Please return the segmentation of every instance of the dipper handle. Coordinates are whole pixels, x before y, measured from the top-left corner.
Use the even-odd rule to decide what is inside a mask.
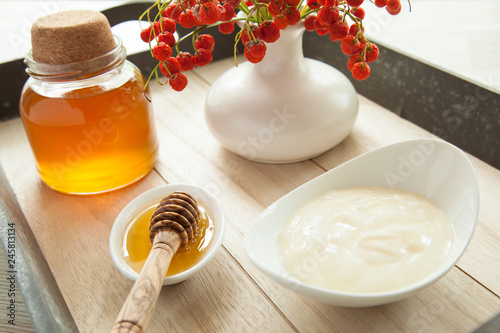
[[[181,244],[186,244],[197,235],[199,211],[196,201],[192,196],[184,192],[174,192],[161,200],[151,217],[149,230],[152,247],[144,266],[138,278],[134,284],[116,320],[112,330],[113,333],[122,332],[140,333],[145,332],[154,311],[163,282],[172,258]]]
[[[181,238],[179,234],[176,230],[168,228],[162,228],[155,235],[151,251],[139,276],[132,288],[116,320],[112,330],[113,333],[123,333],[127,332],[136,333],[141,333],[145,332],[154,311],[162,285],[165,276],[173,256],[181,244]]]

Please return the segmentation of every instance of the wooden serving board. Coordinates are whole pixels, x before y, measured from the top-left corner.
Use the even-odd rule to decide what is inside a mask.
[[[315,159],[293,164],[279,165],[262,164],[251,162],[222,149],[206,127],[203,114],[203,102],[212,82],[223,72],[234,65],[233,59],[229,58],[188,73],[189,85],[183,92],[177,94],[168,87],[151,86],[160,144],[160,160],[154,171],[142,180],[126,188],[109,193],[90,196],[74,196],[57,193],[43,184],[37,175],[33,158],[19,118],[0,123],[0,161],[80,332],[105,332],[109,331],[133,283],[121,275],[112,263],[108,249],[108,239],[113,221],[123,207],[136,196],[151,188],[167,183],[186,182],[206,188],[222,202],[227,215],[228,227],[222,248],[213,260],[196,276],[178,285],[164,287],[151,322],[149,332],[341,332],[469,332],[500,311],[500,226],[500,171],[471,156],[480,185],[481,207],[477,228],[471,244],[457,265],[443,279],[414,297],[392,304],[369,308],[343,308],[326,305],[306,299],[272,282],[252,265],[244,252],[243,241],[245,232],[258,214],[271,203],[298,186],[360,154],[388,144],[414,138],[433,136],[429,133],[360,96],[359,116],[352,134],[338,146]]]

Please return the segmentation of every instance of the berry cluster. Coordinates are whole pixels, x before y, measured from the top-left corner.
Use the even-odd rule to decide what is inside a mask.
[[[261,62],[267,50],[266,43],[272,43],[280,38],[280,30],[302,22],[308,31],[314,31],[320,35],[328,34],[331,41],[340,41],[341,50],[350,57],[347,64],[355,79],[364,81],[370,74],[370,68],[368,64],[376,60],[380,52],[376,45],[368,41],[364,35],[363,21],[365,12],[361,6],[365,0],[243,0],[171,0],[159,0],[140,17],[147,16],[150,25],[141,31],[142,40],[150,44],[152,55],[159,62],[153,73],[156,73],[158,81],[158,70],[165,76],[173,90],[182,91],[187,86],[187,77],[182,73],[190,70],[197,66],[204,66],[212,61],[212,52],[215,45],[212,35],[200,33],[208,27],[217,26],[220,33],[229,34],[233,32],[237,21],[241,21],[240,30],[236,35],[236,43],[241,42],[244,47],[244,54],[247,60],[253,63]],[[372,0],[377,7],[385,7],[390,14],[395,15],[401,11],[401,0]],[[179,50],[179,43],[191,37],[194,51],[192,53]],[[177,24],[192,31],[178,40],[174,36]],[[158,12],[154,20],[150,20],[150,13],[157,6]],[[236,15],[237,10],[244,12],[244,16]]]
[[[231,21],[235,14],[235,9],[241,0],[235,2],[227,1],[223,4],[214,2],[199,2],[195,0],[182,0],[165,3],[159,1],[142,15],[149,15],[149,11],[157,5],[160,9],[158,16],[149,26],[141,31],[141,38],[144,42],[148,42],[152,47],[152,55],[159,63],[153,72],[157,73],[157,69],[167,78],[170,85],[175,91],[182,91],[187,85],[187,77],[182,73],[190,70],[197,66],[203,66],[209,64],[212,60],[212,52],[215,46],[214,38],[208,34],[199,34],[204,28],[217,23],[221,32],[230,34],[234,29],[234,21]],[[185,28],[198,27],[190,35],[193,41],[194,53],[179,51],[179,43],[190,36],[185,36],[180,40],[176,40],[174,35],[177,23]],[[175,49],[176,57],[172,56]],[[152,42],[156,43],[152,46]]]

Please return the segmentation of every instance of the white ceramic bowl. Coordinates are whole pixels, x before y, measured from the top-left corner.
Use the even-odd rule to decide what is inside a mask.
[[[476,225],[479,208],[479,193],[475,173],[470,161],[460,149],[444,141],[435,139],[420,139],[393,144],[361,155],[323,174],[289,193],[271,205],[258,216],[245,235],[245,250],[252,262],[268,276],[277,282],[301,294],[322,302],[338,306],[359,307],[378,305],[397,301],[410,296],[433,283],[446,274],[455,264],[468,246]],[[438,270],[419,282],[403,289],[389,292],[365,294],[357,293],[338,292],[306,284],[295,279],[285,271],[280,261],[278,246],[278,236],[283,226],[293,212],[307,202],[331,190],[352,186],[386,186],[416,192],[429,198],[444,210],[452,221],[455,231],[455,239],[449,256]]]
[[[145,208],[159,203],[162,198],[175,191],[183,191],[192,195],[201,206],[205,208],[208,213],[213,220],[215,232],[210,244],[201,260],[193,267],[176,275],[165,277],[163,285],[169,285],[178,283],[187,279],[204,267],[215,255],[222,243],[226,227],[225,215],[221,205],[217,199],[209,192],[201,188],[194,185],[184,184],[169,184],[163,186],[157,187],[145,192],[134,199],[126,206],[123,209],[117,217],[112,227],[109,240],[109,248],[112,260],[115,265],[122,274],[134,281],[138,278],[139,274],[130,268],[125,261],[121,252],[121,246],[127,224],[137,217]]]

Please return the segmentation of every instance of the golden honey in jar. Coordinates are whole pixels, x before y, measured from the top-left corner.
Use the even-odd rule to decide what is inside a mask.
[[[59,15],[58,20],[42,18],[40,24],[35,23],[32,29],[32,49],[26,57],[27,72],[30,76],[23,89],[20,102],[20,115],[35,158],[40,177],[49,187],[65,193],[82,194],[103,192],[122,187],[140,179],[152,169],[157,159],[158,144],[153,119],[153,112],[151,104],[146,97],[149,91],[144,91],[145,78],[136,66],[126,60],[126,53],[120,39],[111,35],[107,21],[101,13],[90,11],[70,11],[52,15]],[[66,33],[75,32],[75,28],[87,41],[87,50],[80,50],[73,55],[68,50],[72,42]],[[108,39],[99,53],[99,47],[91,44],[96,40],[101,44],[104,37]],[[85,31],[88,25],[92,31]],[[60,36],[60,44],[55,36]],[[104,28],[107,38],[102,34]],[[46,48],[52,42],[52,47]]]
[[[128,266],[139,274],[141,271],[151,250],[152,246],[149,234],[149,225],[151,217],[156,208],[156,205],[145,208],[142,212],[127,225],[125,231],[121,246],[121,251],[124,259]],[[185,245],[181,245],[171,260],[166,276],[172,276],[183,272],[195,266],[203,257],[214,235],[214,224],[206,210],[202,206],[197,206],[200,212],[199,223],[196,236]]]

